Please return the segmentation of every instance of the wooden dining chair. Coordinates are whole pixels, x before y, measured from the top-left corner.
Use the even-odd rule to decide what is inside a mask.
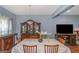
[[[58,53],[58,51],[59,45],[44,45],[45,54],[46,53]]]
[[[24,53],[37,53],[37,45],[23,45]]]
[[[21,38],[19,37],[20,38],[16,37],[15,45],[21,42]]]

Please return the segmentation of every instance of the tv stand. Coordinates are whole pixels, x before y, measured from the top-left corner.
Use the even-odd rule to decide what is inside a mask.
[[[62,43],[66,45],[76,45],[76,34],[67,34],[63,33],[65,34],[60,33],[56,33],[55,35],[55,39],[56,39]]]

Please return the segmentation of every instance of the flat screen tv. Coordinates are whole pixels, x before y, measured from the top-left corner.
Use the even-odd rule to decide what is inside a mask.
[[[56,27],[56,33],[73,33],[73,24],[57,24]]]

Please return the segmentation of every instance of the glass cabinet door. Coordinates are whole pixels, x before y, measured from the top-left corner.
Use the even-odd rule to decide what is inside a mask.
[[[37,32],[40,32],[40,23],[38,23],[32,20],[27,20],[27,21],[21,24],[21,33],[29,33],[33,34]]]
[[[22,26],[21,31],[22,33],[26,33],[27,31],[27,24],[22,24],[21,28]]]
[[[33,34],[33,29],[34,31],[33,26],[33,21],[30,20],[27,22],[28,26],[28,32],[31,34]]]
[[[40,32],[40,26],[39,25],[41,24],[35,23],[34,26],[35,32]]]

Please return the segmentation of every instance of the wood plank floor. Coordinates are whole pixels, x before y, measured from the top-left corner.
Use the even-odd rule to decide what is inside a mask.
[[[75,45],[77,46],[68,46],[70,49],[72,54],[73,53],[79,53],[79,45]]]

